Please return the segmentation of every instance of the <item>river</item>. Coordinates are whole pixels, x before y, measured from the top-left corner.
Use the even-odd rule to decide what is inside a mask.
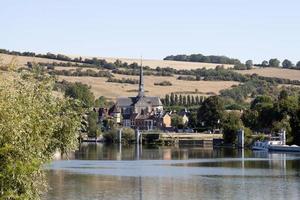
[[[192,147],[131,146],[108,145],[91,143],[81,145],[78,151],[67,160],[63,159],[54,161],[46,167],[49,189],[44,199],[55,200],[94,200],[98,199],[109,200],[155,200],[232,199],[300,199],[300,154],[256,152],[249,150],[219,149]]]

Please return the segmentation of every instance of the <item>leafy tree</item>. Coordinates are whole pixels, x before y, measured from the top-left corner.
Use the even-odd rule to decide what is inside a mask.
[[[183,98],[181,94],[179,96],[179,105],[183,105]]]
[[[81,116],[81,109],[74,100],[54,97],[52,93],[54,85],[54,81],[51,77],[40,74],[33,74],[30,72],[23,72],[19,74],[15,72],[7,72],[4,74],[0,74],[0,126],[1,133],[0,140],[0,199],[40,199],[46,186],[45,177],[43,166],[51,160],[54,154],[58,149],[63,154],[75,149],[77,145],[77,138],[79,135]]]
[[[170,104],[170,98],[169,94],[166,94],[165,97],[165,105],[169,106]]]
[[[186,96],[183,96],[183,105],[186,106],[187,106],[187,100]]]
[[[208,128],[216,128],[220,126],[220,124],[224,118],[225,108],[224,109],[224,104],[221,98],[217,96],[211,96],[204,100],[204,101],[198,111],[198,122],[202,124],[203,123]]]
[[[253,61],[251,60],[247,60],[245,64],[247,68],[247,69],[251,69],[253,66]]]
[[[237,134],[237,131],[243,127],[242,121],[241,120],[238,114],[234,113],[229,113],[228,115],[227,113],[223,123],[223,138],[225,143],[235,143]]]
[[[93,94],[90,90],[90,87],[86,85],[79,82],[77,82],[73,84],[70,84],[67,88],[65,92],[65,95],[72,98],[77,99],[81,101],[84,107],[89,108],[93,106],[94,104],[94,100],[95,98]]]
[[[100,130],[97,123],[98,123],[98,113],[94,111],[91,111],[88,116],[88,120],[87,118],[88,124],[88,136],[91,137],[97,138],[100,134]]]
[[[285,59],[282,63],[282,67],[285,68],[290,68],[294,67],[294,64],[289,60]]]
[[[261,65],[263,66],[261,67],[268,67],[269,66],[269,62],[265,60],[264,60]]]
[[[96,99],[95,103],[95,107],[105,107],[110,106],[114,103],[109,101],[108,101],[106,97],[102,96],[101,96],[97,99]]]
[[[174,99],[175,105],[178,105],[178,95],[176,93]]]
[[[187,95],[187,105],[190,106],[191,104],[191,96],[189,95]]]
[[[298,63],[297,61],[296,67],[300,69],[300,60]]]
[[[175,97],[174,93],[171,93],[170,100],[170,105],[173,105],[171,106],[175,105]]]
[[[172,127],[182,129],[184,126],[183,122],[182,117],[176,114],[175,114],[171,116],[171,123]]]
[[[272,59],[270,59],[269,62],[269,66],[272,67],[279,67],[280,65],[280,61],[278,59],[274,58]]]
[[[258,121],[259,113],[255,110],[245,110],[241,118],[243,122],[243,124],[247,127],[251,128],[253,130],[257,130],[258,126]]]

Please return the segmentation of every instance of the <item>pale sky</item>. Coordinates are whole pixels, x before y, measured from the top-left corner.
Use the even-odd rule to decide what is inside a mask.
[[[22,51],[30,51],[42,53],[50,52],[77,55],[138,58],[142,55],[146,58],[161,59],[168,55],[175,54],[182,54],[201,53],[205,55],[224,55],[244,60],[251,59],[257,62],[275,57],[281,60],[287,58],[295,62],[300,61],[300,0],[294,0],[105,0],[0,0],[0,48]]]

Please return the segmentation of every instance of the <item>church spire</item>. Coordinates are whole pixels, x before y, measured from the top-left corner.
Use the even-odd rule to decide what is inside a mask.
[[[140,71],[139,84],[139,88],[138,97],[143,97],[144,95],[144,82],[143,71],[142,62],[142,58],[141,60]]]

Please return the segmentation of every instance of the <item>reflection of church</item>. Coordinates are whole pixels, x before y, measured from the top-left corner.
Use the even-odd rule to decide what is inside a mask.
[[[137,128],[143,130],[151,130],[157,128],[161,128],[163,125],[163,106],[161,101],[159,97],[145,96],[144,85],[143,69],[141,65],[140,69],[139,86],[138,96],[134,97],[118,97],[116,103],[112,109],[112,113],[118,123],[122,124],[125,127]]]

